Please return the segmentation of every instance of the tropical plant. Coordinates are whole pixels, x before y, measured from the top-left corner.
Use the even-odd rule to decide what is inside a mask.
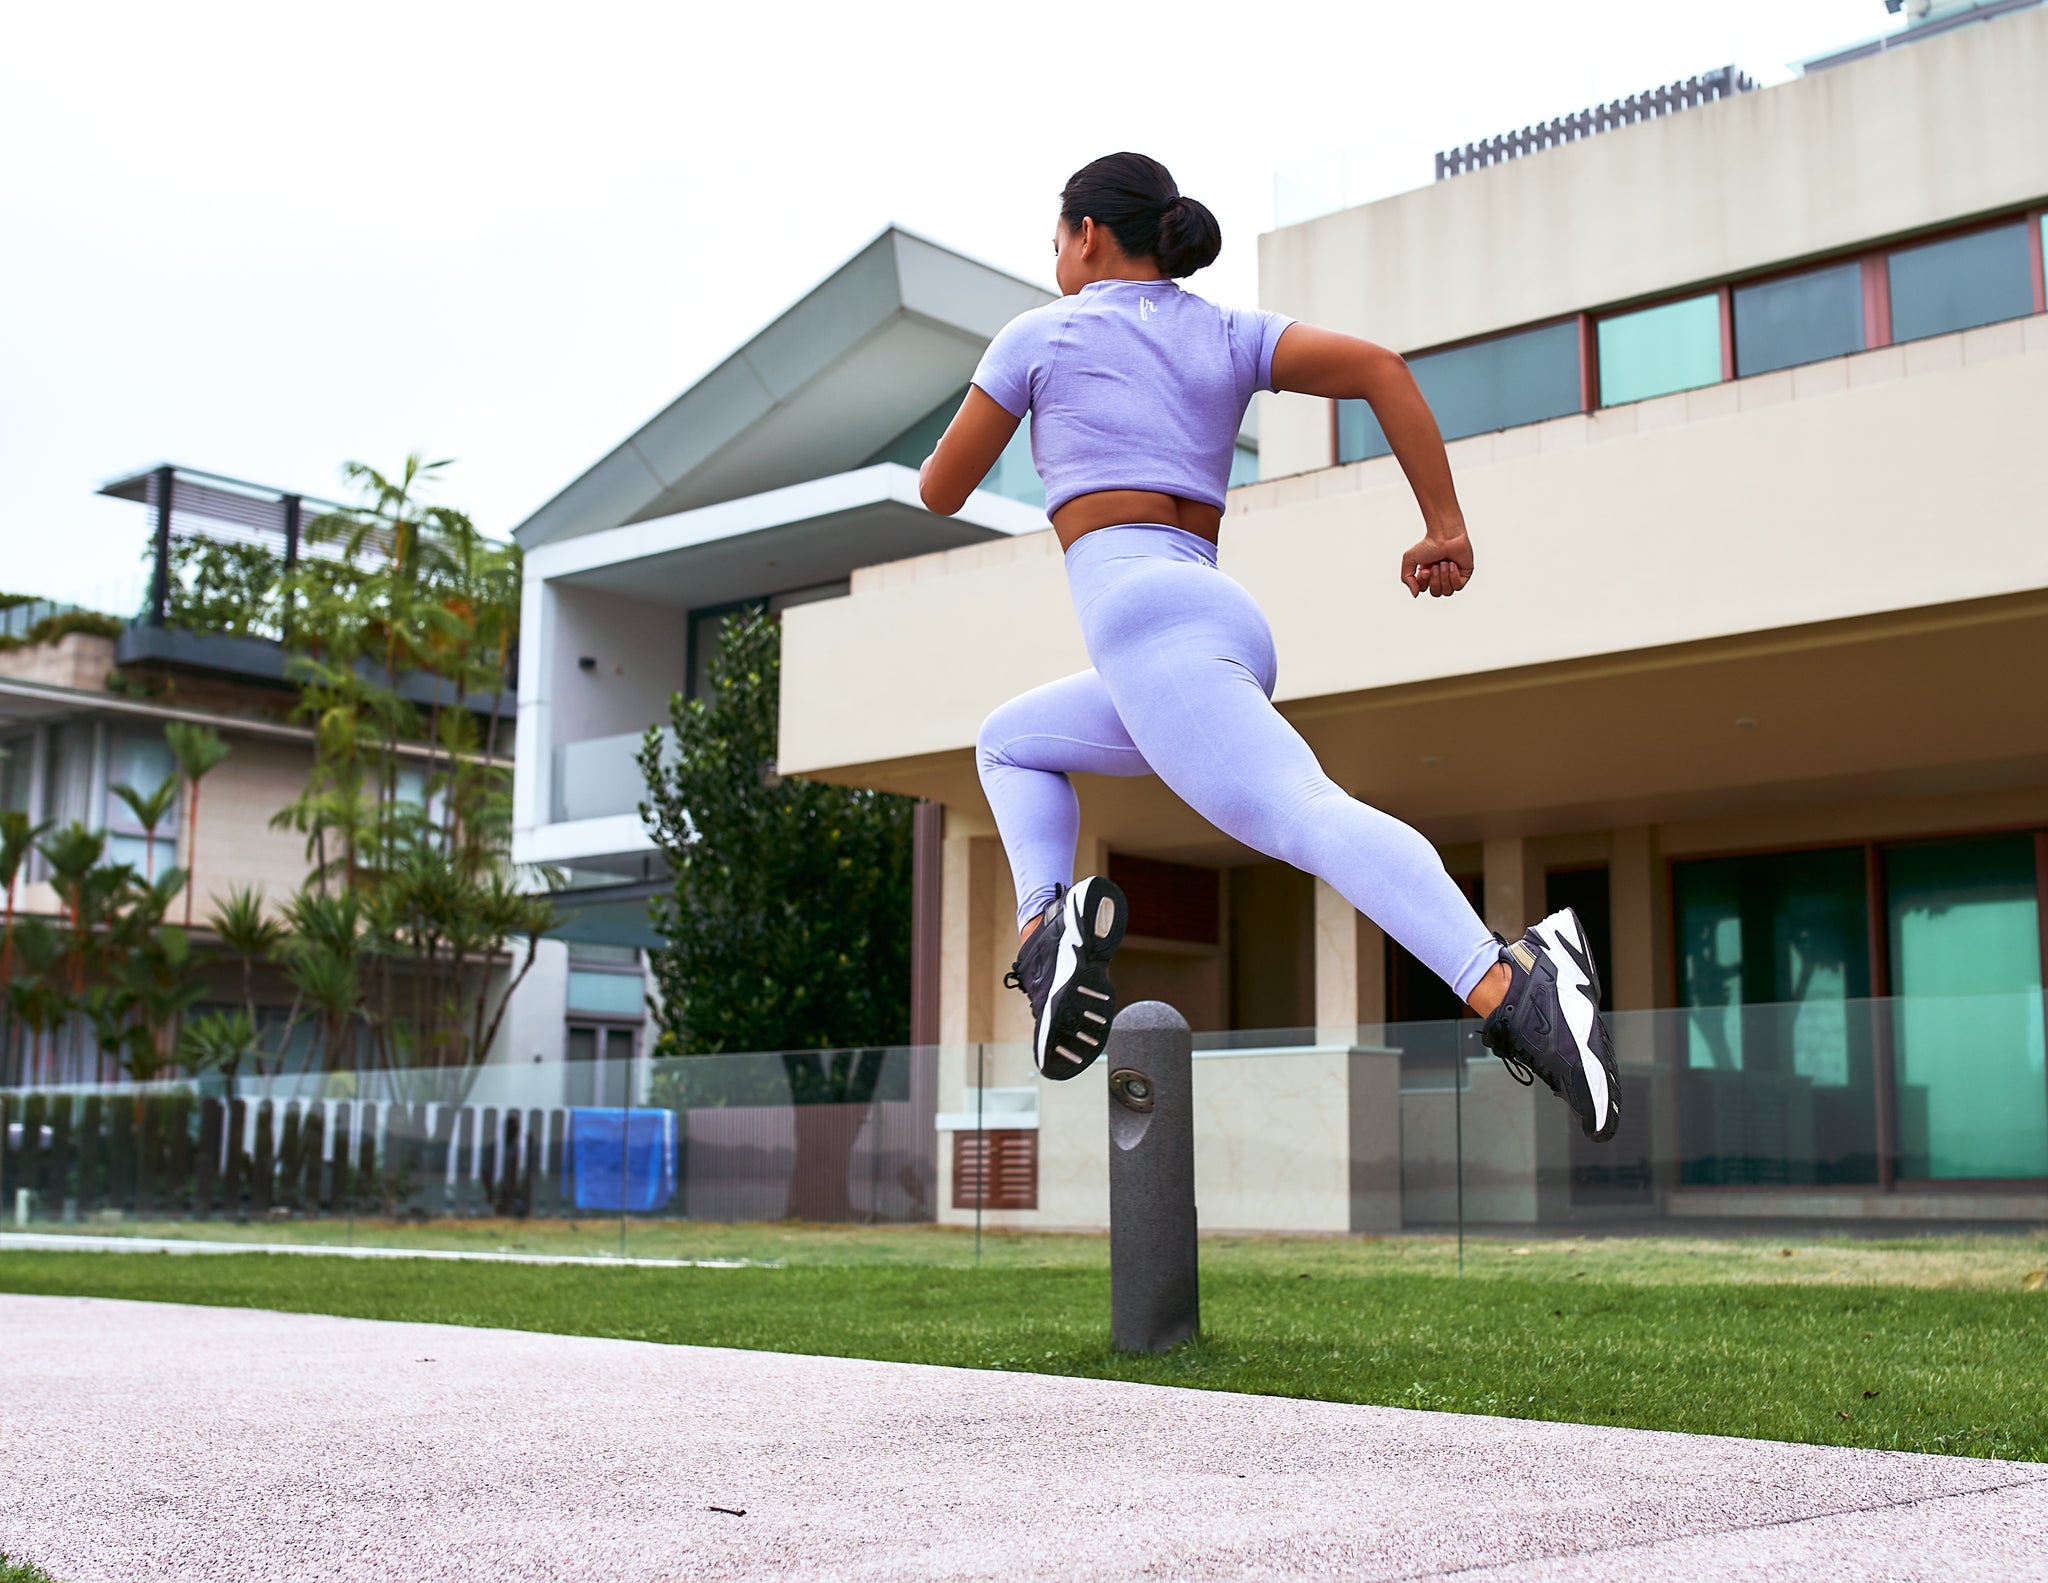
[[[254,1022],[244,1011],[207,1012],[192,1019],[184,1028],[177,1048],[180,1062],[195,1075],[209,1071],[219,1071],[228,1080],[230,1090],[243,1062],[261,1054],[261,1045]]]
[[[154,880],[155,835],[157,829],[170,814],[177,801],[179,784],[177,776],[169,776],[152,793],[144,794],[125,784],[114,784],[108,789],[124,802],[148,836],[148,855],[145,866],[146,878]]]
[[[66,983],[64,938],[47,920],[32,915],[21,920],[14,931],[13,940],[17,960],[6,981],[6,995],[11,1014],[33,1035],[30,1057],[48,1059],[53,1033],[77,1004]]]
[[[195,536],[177,538],[172,541],[166,617],[170,624],[206,632],[245,637],[272,638],[280,637],[284,570],[282,558],[263,545]],[[145,555],[155,554],[153,544]]]
[[[216,903],[207,923],[224,948],[240,965],[245,1015],[252,1029],[256,1025],[255,992],[255,972],[259,964],[268,964],[277,958],[288,937],[284,925],[266,912],[262,890],[258,887],[232,886],[225,900]]]
[[[184,851],[185,867],[189,876],[196,868],[196,836],[200,781],[228,756],[229,749],[211,726],[185,721],[172,721],[166,725],[165,736],[179,765],[185,784],[187,837]],[[187,890],[184,924],[188,928],[192,925],[193,886]]]
[[[36,842],[50,827],[50,821],[32,824],[26,812],[10,809],[0,811],[0,883],[5,889],[4,932],[0,932],[0,981],[4,981],[11,971],[13,959],[13,943],[18,883],[21,871]]]
[[[72,821],[38,844],[38,849],[50,869],[53,883],[68,915],[72,995],[83,995],[85,976],[94,941],[93,928],[100,903],[114,893],[119,877],[108,873],[101,864],[106,842],[105,834],[89,830],[82,822]]]
[[[293,582],[289,673],[301,691],[296,714],[314,730],[315,767],[301,796],[273,822],[304,834],[311,871],[306,889],[287,910],[295,942],[285,959],[286,973],[319,1020],[321,1049],[339,1052],[345,1024],[358,1021],[384,1063],[473,1070],[494,1042],[512,994],[530,970],[553,912],[545,896],[514,882],[510,864],[510,774],[498,756],[497,719],[516,637],[520,574],[517,549],[484,539],[464,513],[425,500],[446,464],[412,456],[392,475],[353,462],[344,471],[360,503],[310,523],[306,536],[325,551],[302,562]],[[321,908],[344,898],[351,908],[347,951],[330,943],[344,919]],[[478,705],[493,699],[482,723]]]

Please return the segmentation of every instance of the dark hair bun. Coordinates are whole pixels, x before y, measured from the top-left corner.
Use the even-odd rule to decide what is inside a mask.
[[[1162,273],[1175,279],[1188,276],[1212,264],[1221,252],[1221,228],[1210,210],[1198,201],[1180,194],[1164,208],[1159,222],[1156,261]]]
[[[1221,230],[1209,208],[1181,194],[1165,165],[1145,155],[1127,151],[1094,160],[1071,177],[1061,193],[1061,214],[1070,226],[1078,227],[1086,218],[1108,228],[1129,257],[1154,259],[1163,274],[1173,279],[1190,275],[1215,261],[1221,249]]]

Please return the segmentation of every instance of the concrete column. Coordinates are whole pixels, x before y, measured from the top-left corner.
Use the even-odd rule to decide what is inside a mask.
[[[1319,1043],[1348,1043],[1359,1025],[1385,1021],[1384,937],[1377,925],[1356,911],[1336,889],[1318,878],[1315,885],[1314,918],[1314,975],[1315,1019]]]
[[[1483,844],[1484,920],[1510,942],[1518,938],[1528,926],[1544,916],[1544,875],[1540,863],[1535,859],[1531,843],[1519,836],[1488,839]]]
[[[1562,1218],[1567,1212],[1569,1134],[1564,1129],[1565,1107],[1545,1088],[1516,1086],[1497,1063],[1485,1062],[1471,1067],[1472,1087],[1465,1097],[1465,1142],[1467,1214],[1470,1221],[1526,1222]],[[1507,940],[1515,940],[1545,913],[1545,875],[1531,843],[1522,837],[1489,838],[1483,846],[1484,920]]]
[[[940,1043],[956,1046],[993,1040],[994,1002],[1002,970],[995,965],[995,917],[991,897],[1001,856],[994,837],[948,833],[942,841],[943,860],[939,965]]]

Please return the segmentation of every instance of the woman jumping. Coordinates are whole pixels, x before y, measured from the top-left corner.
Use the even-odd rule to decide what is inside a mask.
[[[1016,881],[1021,947],[1008,983],[1024,991],[1034,1012],[1036,1064],[1047,1079],[1075,1077],[1101,1053],[1117,1003],[1107,970],[1127,926],[1124,894],[1104,876],[1071,880],[1080,820],[1070,772],[1158,777],[1189,806],[1244,845],[1322,878],[1445,981],[1484,1021],[1480,1037],[1524,1084],[1540,1079],[1570,1105],[1589,1137],[1610,1139],[1617,1124],[1615,1064],[1584,929],[1570,908],[1542,920],[1511,946],[1488,930],[1419,832],[1342,792],[1271,701],[1277,672],[1271,632],[1255,601],[1217,567],[1217,543],[1236,436],[1257,389],[1368,401],[1419,503],[1427,532],[1403,557],[1400,576],[1412,595],[1454,596],[1473,576],[1473,556],[1437,424],[1402,359],[1377,345],[1267,312],[1219,308],[1175,283],[1216,260],[1221,231],[1207,207],[1183,196],[1158,161],[1126,151],[1087,164],[1063,189],[1054,239],[1060,300],[1016,317],[989,344],[961,408],[919,474],[922,501],[938,514],[956,513],[994,465],[1025,414],[1092,669],[1033,690],[995,710],[978,734],[978,769]]]

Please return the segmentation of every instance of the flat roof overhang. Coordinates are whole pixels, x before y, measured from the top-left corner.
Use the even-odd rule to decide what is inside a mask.
[[[1014,316],[1054,299],[1052,292],[891,225],[522,523],[512,535],[528,551],[854,469],[966,386],[990,338]]]
[[[2048,590],[1597,657],[1282,704],[1339,786],[1449,845],[1505,836],[1547,836],[1649,823],[1663,824],[1847,802],[2014,790],[2048,808],[2048,712],[2033,705],[2048,687]],[[1154,778],[1078,777],[1090,830],[1123,852],[1223,865],[1257,860],[1258,855],[1220,835]],[[811,777],[985,809],[968,745],[953,750],[865,765],[805,769]]]
[[[914,471],[895,463],[882,464],[542,546],[527,553],[527,576],[684,608],[703,608],[837,581],[864,567],[1045,528],[1042,510],[979,490],[956,517],[940,517],[921,505]]]

